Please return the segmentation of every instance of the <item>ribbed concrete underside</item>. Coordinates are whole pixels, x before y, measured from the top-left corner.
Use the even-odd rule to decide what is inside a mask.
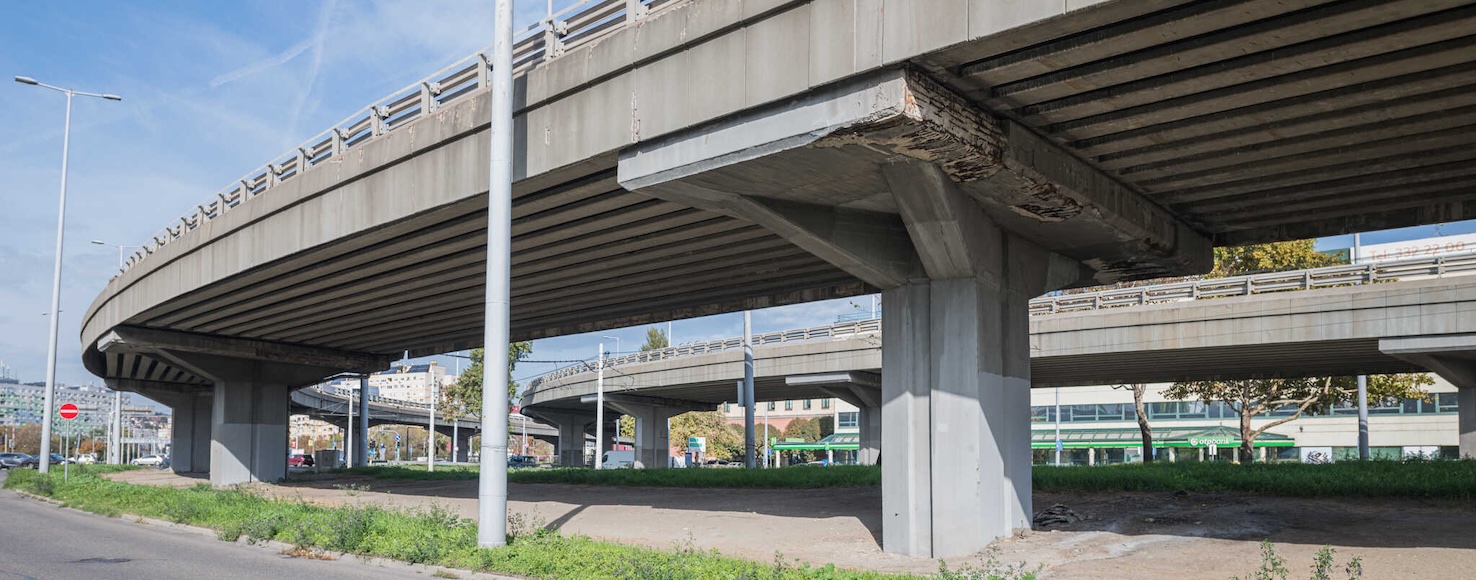
[[[991,54],[1004,41],[961,46],[917,59],[937,78],[989,108],[1040,130],[1225,244],[1292,239],[1471,218],[1476,214],[1476,191],[1467,183],[1476,172],[1476,8],[1467,0],[1374,1],[1248,0],[1185,2],[1112,24]]]
[[[653,317],[681,318],[741,309],[862,294],[867,288],[848,275],[752,224],[624,191],[616,185],[612,169],[518,197],[514,203],[513,278],[514,337],[525,339],[570,331],[587,322],[589,329],[641,323]],[[133,321],[140,326],[331,347],[349,351],[435,353],[481,344],[486,252],[486,195],[460,204],[433,209],[370,235],[338,240],[287,260],[155,307]],[[149,365],[134,369],[117,354],[108,354],[110,377],[152,379]]]
[[[1138,0],[1104,4],[912,57],[908,62],[984,109],[1031,127],[1175,214],[1220,244],[1292,239],[1471,218],[1476,212],[1476,192],[1467,183],[1476,173],[1476,9],[1471,0],[1370,1],[1281,0]],[[513,260],[513,336],[526,339],[861,294],[875,289],[752,223],[625,191],[616,183],[614,151],[528,180],[515,189]],[[308,248],[120,317],[121,324],[364,352],[428,354],[476,346],[481,342],[486,193],[420,211],[383,227]],[[88,368],[109,378],[202,385],[204,380],[141,355],[101,354],[87,344]]]

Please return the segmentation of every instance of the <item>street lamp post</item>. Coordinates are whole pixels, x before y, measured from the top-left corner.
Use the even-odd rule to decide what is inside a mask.
[[[612,449],[619,444],[619,439],[621,431],[619,418],[614,422],[615,430],[611,445]],[[621,353],[620,340],[618,337],[603,335],[600,337],[615,340],[617,345],[615,353]],[[603,409],[603,400],[601,398],[600,405]],[[602,448],[596,451],[601,454],[603,450]],[[603,351],[602,344],[600,349]]]
[[[132,245],[114,244],[98,240],[91,240],[92,244],[118,248],[119,269],[121,270],[125,264],[125,258],[124,254],[126,248],[131,248],[142,247],[140,246]]]
[[[55,388],[55,375],[59,329],[60,291],[64,237],[64,222],[66,202],[70,123],[73,96],[87,96],[116,101],[122,100],[117,95],[82,92],[41,83],[29,77],[17,76],[14,81],[61,92],[67,96],[65,117],[56,244],[47,363],[46,384],[44,394],[40,457],[49,458]],[[50,461],[43,459],[38,466],[41,473],[49,472]]]

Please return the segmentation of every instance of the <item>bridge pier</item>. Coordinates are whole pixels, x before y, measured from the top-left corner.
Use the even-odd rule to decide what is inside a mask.
[[[858,422],[859,432],[859,446],[857,458],[860,465],[876,465],[880,459],[882,444],[882,411],[881,407],[861,406],[859,410]]]
[[[167,403],[172,407],[173,423],[171,450],[171,469],[176,473],[207,473],[210,469],[210,444],[212,433],[213,391],[203,390],[198,393],[174,397],[172,401]]]
[[[635,427],[634,440],[636,468],[653,469],[661,469],[668,468],[670,463],[670,446],[669,421],[671,417],[689,411],[685,408],[675,408],[652,404],[629,403],[631,402],[611,402],[610,406],[625,414],[635,418]]]
[[[287,470],[288,428],[288,397],[290,390],[286,385],[243,379],[221,381],[216,384],[213,400],[211,455],[211,485],[224,486],[257,481],[277,481],[285,478]]]
[[[1458,417],[1459,439],[1459,454],[1461,458],[1476,459],[1476,386],[1458,389]]]
[[[465,463],[469,462],[469,453],[471,446],[470,439],[479,434],[471,429],[460,429],[456,435],[456,439],[454,443],[455,450],[454,454],[456,463]]]

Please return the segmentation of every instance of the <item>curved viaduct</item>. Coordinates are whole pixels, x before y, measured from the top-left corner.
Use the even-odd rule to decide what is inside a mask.
[[[883,544],[889,552],[946,556],[969,552],[1029,522],[1029,456],[1010,442],[1028,437],[1027,299],[1055,288],[1206,271],[1212,245],[1299,238],[1462,219],[1473,214],[1467,180],[1476,170],[1472,106],[1476,8],[1470,0],[1405,2],[1245,1],[707,0],[633,2],[591,0],[517,43],[511,335],[533,338],[882,291],[897,346],[883,352],[888,446]],[[194,398],[199,421],[211,423],[211,483],[226,484],[285,475],[285,402],[290,390],[338,372],[375,371],[404,350],[423,355],[475,346],[481,337],[488,111],[485,61],[477,55],[382,101],[228,187],[160,234],[96,299],[83,321],[84,364],[114,387]],[[941,458],[944,434],[980,450],[977,456]]]
[[[1476,276],[1380,283],[1054,313],[1047,312],[1048,301],[1037,302],[1039,316],[1032,316],[1030,341],[1032,388],[1085,385],[1435,371],[1461,389],[1461,454],[1476,456],[1476,322]],[[864,461],[874,459],[881,450],[883,345],[880,320],[765,335],[777,343],[756,348],[754,369],[756,401],[836,397],[859,407]],[[636,446],[646,465],[663,465],[668,446],[665,418],[689,410],[708,410],[735,399],[735,383],[745,375],[742,351],[717,347],[706,353],[680,355],[674,349],[613,359],[605,377],[606,403],[637,419]],[[594,372],[552,374],[531,384],[522,401],[525,412],[561,425],[589,425],[593,420]],[[1255,277],[1208,281],[1210,288],[1235,287]],[[1274,274],[1265,279],[1296,279],[1319,271]],[[1092,294],[1069,297],[1078,303],[1091,303]],[[1347,272],[1349,268],[1337,267],[1322,272]],[[1476,256],[1462,261],[1476,265]]]

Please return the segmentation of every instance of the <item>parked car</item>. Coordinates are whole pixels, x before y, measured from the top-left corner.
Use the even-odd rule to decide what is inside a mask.
[[[36,459],[24,453],[0,453],[0,469],[8,469],[22,467],[36,467],[38,463]]]
[[[147,466],[163,466],[166,462],[166,457],[159,455],[150,454],[138,457],[129,462],[134,465]]]
[[[97,458],[95,454],[89,454],[81,454],[72,458],[72,461],[77,464],[94,464],[97,462]]]
[[[52,453],[50,456],[50,463],[54,465],[59,464],[65,464],[70,463],[75,464],[76,462],[66,458],[60,454]]]
[[[288,467],[313,467],[315,462],[311,455],[304,454],[297,454],[289,456],[288,463]]]
[[[537,467],[538,465],[536,458],[528,456],[518,455],[511,455],[508,459],[508,467],[518,468],[527,467]]]

